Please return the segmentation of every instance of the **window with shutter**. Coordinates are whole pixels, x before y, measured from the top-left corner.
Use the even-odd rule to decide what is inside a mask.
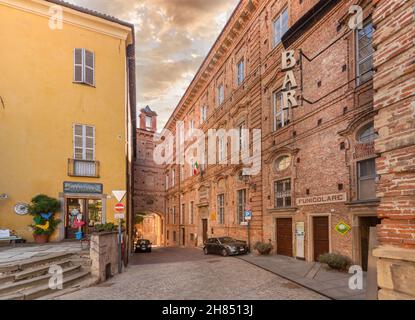
[[[82,83],[83,81],[83,49],[75,49],[74,52],[74,82],[78,83]]]
[[[89,85],[94,86],[95,85],[94,68],[94,53],[90,51],[85,50],[85,83]]]
[[[95,64],[95,57],[93,52],[85,49],[77,48],[74,51],[74,83],[80,83],[87,84],[91,86],[95,86],[95,72],[94,68]]]
[[[76,124],[74,127],[74,159],[79,160],[93,161],[95,157],[95,149],[94,151],[95,143],[95,127],[91,126]]]

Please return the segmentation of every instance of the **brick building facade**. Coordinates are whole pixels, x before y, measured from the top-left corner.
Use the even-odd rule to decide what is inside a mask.
[[[374,146],[378,154],[377,167],[380,177],[377,192],[381,200],[378,209],[378,213],[383,222],[378,227],[378,235],[381,246],[374,250],[374,255],[378,257],[378,283],[380,288],[379,299],[415,299],[415,161],[415,43],[414,39],[415,31],[415,0],[407,1],[401,0],[393,1],[377,0],[373,15],[373,20],[377,27],[374,36],[374,45],[376,49],[374,56],[374,67],[376,71],[374,78],[374,107],[377,112],[375,119],[375,128],[380,134]]]
[[[200,246],[207,237],[229,235],[243,240],[272,242],[275,253],[315,261],[321,253],[332,252],[348,256],[356,263],[367,269],[369,230],[383,221],[379,231],[381,243],[412,247],[414,242],[412,190],[413,152],[413,113],[408,112],[413,92],[413,40],[410,35],[413,30],[413,1],[395,1],[397,12],[385,1],[356,0],[342,1],[306,1],[244,0],[239,3],[165,127],[175,135],[182,121],[186,132],[199,128],[207,135],[210,129],[239,130],[240,147],[245,144],[253,155],[256,147],[261,146],[261,171],[255,175],[242,175],[244,165],[198,164],[194,153],[188,153],[192,159],[183,165],[176,161],[166,166],[166,244],[171,245]],[[231,139],[217,140],[218,158],[232,159]],[[252,131],[246,144],[240,128],[261,129],[261,140],[253,140]],[[384,36],[400,26],[383,21],[400,18],[405,29],[390,39]],[[244,210],[250,210],[254,213],[248,228],[244,222]],[[397,192],[393,186],[401,185],[401,200],[391,199]],[[394,150],[394,141],[403,129],[405,134]],[[392,167],[395,163],[402,164],[402,170],[394,173]],[[182,149],[189,152],[192,141],[187,141]],[[396,59],[395,63],[382,61],[387,57]],[[378,81],[375,95],[373,87],[373,78]],[[394,46],[393,38],[401,41],[401,46]],[[391,90],[395,82],[404,86]],[[382,105],[395,103],[391,110]],[[379,67],[373,68],[374,55]],[[396,119],[397,112],[402,112],[402,119]],[[382,23],[373,25],[373,18]],[[374,33],[379,39],[373,44]]]
[[[137,225],[136,230],[141,231],[143,236],[151,239],[154,244],[164,244],[164,221],[165,203],[164,199],[165,195],[165,179],[163,166],[156,164],[153,157],[154,150],[156,146],[155,142],[155,138],[157,134],[157,114],[152,110],[147,106],[141,110],[139,116],[139,127],[137,130],[137,155],[135,165],[135,186],[134,193],[135,207],[134,214],[145,213],[146,215],[142,226]]]

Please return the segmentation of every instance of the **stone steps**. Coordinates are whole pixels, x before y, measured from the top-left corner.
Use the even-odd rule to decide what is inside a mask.
[[[48,295],[57,296],[64,291],[73,290],[77,288],[84,287],[93,282],[90,271],[91,262],[88,256],[83,254],[65,253],[54,253],[43,256],[0,265],[0,300],[28,300],[41,298]],[[50,267],[62,266],[63,289],[58,289],[54,290],[49,287],[49,281],[53,275],[49,273]]]
[[[74,253],[55,253],[45,256],[41,257],[37,257],[24,260],[21,260],[5,264],[0,264],[0,274],[7,274],[18,271],[22,271],[27,269],[36,267],[38,266],[47,264],[67,258],[71,257]]]
[[[51,289],[48,284],[44,284],[25,289],[18,292],[3,296],[0,296],[0,300],[31,300],[40,299],[49,295],[56,294],[58,295],[65,294],[64,290],[68,289],[76,283],[83,281],[90,276],[90,270],[80,270],[82,271],[73,274],[64,276],[62,285],[64,289]],[[82,287],[78,286],[78,287],[74,286],[74,290],[72,292],[80,289]]]

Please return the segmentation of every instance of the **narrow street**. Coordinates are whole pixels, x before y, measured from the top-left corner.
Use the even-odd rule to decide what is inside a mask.
[[[299,299],[304,300],[327,299],[314,292],[239,259],[231,257],[225,257],[211,255],[205,256],[200,249],[169,248],[155,248],[152,253],[135,254],[131,264],[125,272],[100,285],[81,290],[58,298],[82,300],[87,299],[118,300],[122,299],[145,300],[174,300],[205,299],[220,300],[241,299],[245,300],[252,299],[261,299],[276,300],[287,299],[292,300]]]

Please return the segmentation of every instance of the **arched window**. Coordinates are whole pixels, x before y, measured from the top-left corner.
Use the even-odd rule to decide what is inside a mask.
[[[366,143],[373,142],[376,138],[377,140],[378,135],[375,131],[373,122],[370,123],[364,126],[358,131],[357,136],[357,140],[361,143]]]
[[[287,155],[283,155],[285,156],[280,156],[280,157],[276,159],[275,163],[275,167],[276,171],[281,171],[286,170],[289,166],[290,168],[291,162],[291,156]]]

